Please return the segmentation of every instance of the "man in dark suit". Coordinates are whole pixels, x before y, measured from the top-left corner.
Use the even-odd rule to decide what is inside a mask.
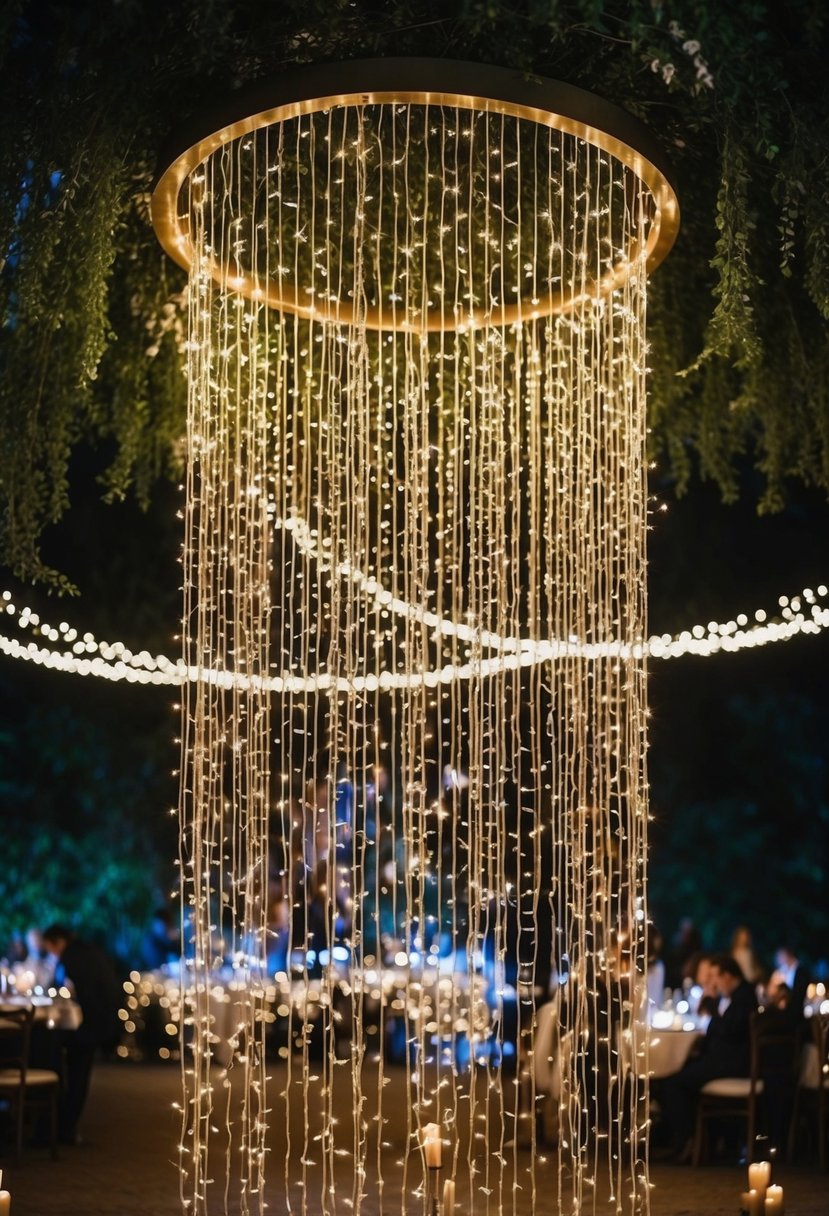
[[[70,982],[82,1013],[82,1023],[78,1029],[53,1032],[54,1047],[59,1047],[65,1056],[64,1083],[60,1113],[60,1138],[65,1143],[74,1143],[77,1138],[77,1125],[86,1101],[95,1054],[98,1049],[111,1050],[117,1043],[120,1033],[119,1011],[123,993],[122,986],[107,954],[97,946],[76,937],[63,926],[53,925],[43,932],[44,947],[56,958],[55,978],[58,983]]]
[[[726,953],[711,956],[712,981],[719,999],[717,1012],[711,1017],[707,1032],[698,1052],[690,1058],[679,1072],[666,1079],[663,1091],[664,1113],[671,1135],[677,1160],[690,1160],[696,1104],[699,1092],[706,1083],[720,1077],[748,1076],[750,1071],[750,1029],[752,1016],[757,1009],[755,989],[745,979],[735,959]]]

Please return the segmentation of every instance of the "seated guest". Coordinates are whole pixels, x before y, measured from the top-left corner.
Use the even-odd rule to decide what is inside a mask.
[[[781,980],[774,975],[769,980],[764,991],[764,998],[767,1003],[767,1010],[787,1014],[792,1011],[791,989]]]
[[[780,971],[776,970],[762,987],[758,987],[758,997],[768,1016],[768,1024],[782,1031],[788,1029],[799,1035],[804,1021],[804,1011],[802,999],[796,1000],[792,990],[783,978]]]
[[[740,924],[734,931],[729,952],[738,963],[746,980],[755,985],[761,978],[761,972],[754,951],[752,935],[748,927]]]
[[[801,963],[793,949],[787,943],[779,946],[775,953],[775,970],[769,982],[769,986],[773,989],[783,985],[790,991],[790,1005],[802,1014],[803,1005],[805,1000],[809,981],[809,976],[806,967]]]
[[[145,968],[149,970],[157,970],[179,958],[181,953],[180,928],[174,923],[170,910],[166,907],[158,907],[154,913],[143,942],[143,960]]]
[[[694,962],[690,973],[693,983],[691,991],[692,999],[696,1000],[696,1005],[691,1008],[698,1018],[711,1017],[717,1012],[719,1005],[719,996],[714,981],[714,975],[711,964],[712,955],[701,953],[694,957]]]
[[[781,978],[778,971],[770,977],[761,995],[764,1006],[762,1022],[764,1030],[770,1037],[764,1044],[761,1062],[767,1130],[771,1144],[782,1148],[786,1147],[797,1082],[797,1061],[800,1056],[804,1020],[803,1003],[794,1000],[792,991]]]
[[[9,959],[17,981],[23,991],[48,987],[53,978],[52,968],[46,958],[41,935],[38,929],[30,927],[22,937],[17,931],[13,936],[9,950]]]
[[[646,978],[648,1007],[650,1011],[661,1008],[665,987],[665,964],[662,958],[663,940],[661,933],[654,927],[648,937],[647,974]]]
[[[100,947],[77,938],[63,926],[54,924],[43,932],[43,947],[56,958],[55,982],[71,984],[82,1014],[82,1023],[78,1029],[49,1032],[50,1045],[58,1056],[61,1049],[65,1052],[65,1081],[61,1102],[59,1134],[63,1143],[75,1143],[77,1138],[77,1125],[86,1101],[95,1054],[98,1049],[111,1050],[119,1040],[121,1024],[118,1015],[122,1000],[123,990],[110,959]],[[53,1068],[60,1064],[57,1058],[49,1062]]]
[[[697,1054],[691,1057],[679,1072],[666,1079],[664,1087],[664,1114],[669,1127],[675,1152],[679,1161],[690,1160],[696,1103],[699,1092],[706,1083],[717,1078],[731,1076],[748,1076],[750,1069],[750,1035],[751,1017],[758,1007],[754,988],[745,979],[739,964],[728,954],[715,954],[710,958],[711,980],[719,999],[718,1008],[712,1017]]]

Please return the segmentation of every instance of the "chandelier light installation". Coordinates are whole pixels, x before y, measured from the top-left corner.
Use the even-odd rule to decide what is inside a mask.
[[[195,677],[182,690],[181,858],[189,960],[181,1171],[184,1210],[261,1212],[269,1199],[299,1214],[371,1211],[648,1211],[646,1063],[636,1035],[646,930],[645,473],[646,275],[672,245],[678,220],[675,196],[649,135],[629,116],[575,88],[463,63],[392,59],[305,68],[235,100],[231,112],[204,117],[172,148],[152,201],[161,244],[189,273],[187,468],[183,557],[183,661]],[[227,1069],[219,1069],[213,989],[220,966],[234,964],[234,1023]],[[534,1008],[551,995],[556,1029],[541,1085]],[[536,1113],[546,1090],[557,1113],[558,1149],[538,1142]]]

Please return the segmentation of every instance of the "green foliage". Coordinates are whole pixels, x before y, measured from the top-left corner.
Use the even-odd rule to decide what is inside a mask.
[[[660,926],[668,933],[683,916],[693,916],[708,948],[727,948],[736,925],[749,923],[763,955],[769,960],[776,945],[786,939],[816,954],[825,950],[829,919],[825,895],[829,859],[825,853],[829,812],[823,751],[828,721],[824,707],[808,696],[768,694],[754,698],[736,694],[728,698],[716,738],[705,734],[704,718],[684,741],[683,753],[691,760],[682,774],[677,771],[677,752],[671,758],[672,771],[661,771],[658,750],[654,756],[654,829],[649,881],[650,904]]]
[[[760,362],[763,356],[762,345],[755,325],[755,302],[763,282],[752,269],[750,250],[755,232],[756,218],[749,206],[750,176],[746,152],[729,131],[724,144],[722,162],[722,184],[717,198],[716,227],[719,234],[710,266],[718,273],[713,293],[717,302],[708,326],[706,349],[690,370],[694,370],[713,354],[732,360],[737,369],[749,370]]]
[[[116,499],[133,490],[146,502],[158,477],[176,474],[185,400],[179,347],[174,338],[184,277],[161,256],[146,216],[154,157],[170,127],[208,98],[296,63],[381,55],[418,55],[479,60],[570,80],[625,106],[650,125],[673,154],[683,210],[683,230],[676,251],[654,277],[652,316],[652,442],[682,490],[696,471],[716,481],[726,499],[736,495],[735,461],[750,450],[764,478],[760,509],[779,508],[792,477],[829,489],[829,397],[827,393],[829,294],[829,116],[825,66],[827,17],[821,0],[743,0],[713,5],[691,0],[457,0],[285,0],[279,3],[130,0],[101,9],[90,0],[16,0],[0,18],[0,550],[18,576],[69,586],[40,556],[42,529],[66,512],[69,456],[80,440],[114,440],[114,457],[103,479],[103,494]]]
[[[57,920],[77,927],[81,933],[98,937],[120,953],[136,951],[142,929],[170,882],[172,838],[159,829],[160,808],[170,796],[163,758],[170,741],[139,727],[135,740],[119,719],[67,705],[55,707],[36,700],[17,708],[15,720],[0,727],[0,804],[4,805],[2,843],[3,867],[0,906],[0,951],[12,934]]]

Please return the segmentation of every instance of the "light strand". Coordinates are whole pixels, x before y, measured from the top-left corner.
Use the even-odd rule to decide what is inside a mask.
[[[792,597],[780,597],[783,619],[771,619],[765,609],[752,614],[756,623],[747,628],[749,614],[742,613],[730,621],[698,624],[674,634],[651,635],[643,646],[611,642],[595,645],[575,641],[533,642],[518,638],[500,638],[403,603],[381,591],[376,593],[376,605],[415,619],[439,633],[513,652],[502,660],[482,661],[476,669],[470,664],[404,676],[386,672],[376,677],[378,687],[388,689],[417,686],[422,682],[447,684],[472,677],[473,670],[484,676],[501,670],[532,666],[554,658],[641,655],[663,660],[692,656],[708,657],[759,648],[801,636],[816,636],[829,627],[829,609],[818,602],[829,594],[825,584],[814,590],[806,589]],[[66,651],[0,634],[0,654],[66,673],[132,683],[177,686],[194,681],[249,687],[249,677],[228,671],[214,671],[187,665],[162,655],[131,651],[123,642],[98,641],[88,630]],[[68,641],[79,632],[64,625],[56,629],[42,622],[39,614],[27,608],[18,609],[8,592],[3,593],[0,611],[17,618],[18,625],[52,641],[63,635]],[[306,679],[276,676],[262,678],[262,687],[277,692],[332,688],[330,677],[324,674]],[[338,688],[362,690],[373,686],[375,677],[356,677],[350,682],[339,683]],[[371,579],[366,579],[366,593],[375,594]]]

